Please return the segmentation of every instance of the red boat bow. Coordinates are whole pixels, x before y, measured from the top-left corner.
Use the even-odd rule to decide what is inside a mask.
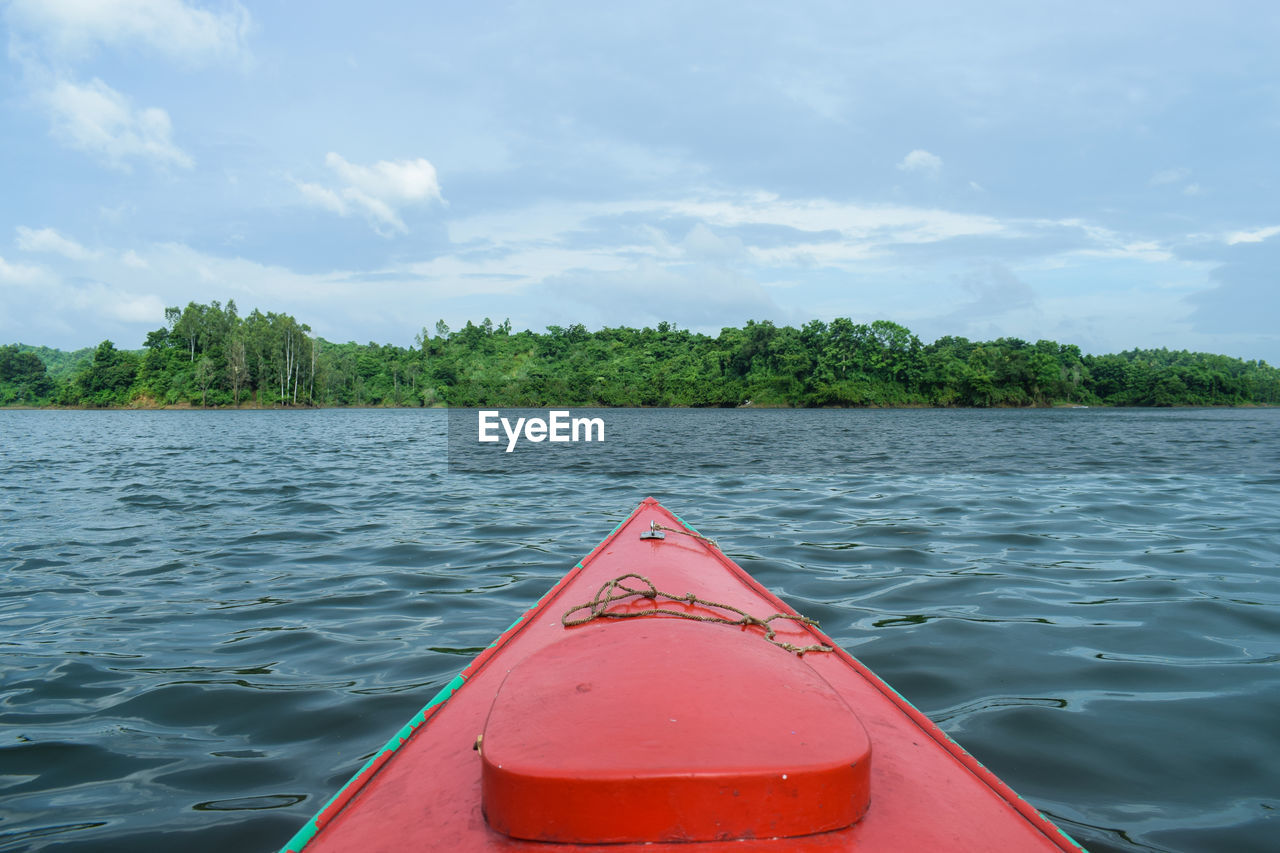
[[[610,852],[685,853],[696,851],[1072,851],[1081,849],[887,685],[676,517],[650,497],[395,736],[286,847],[286,851],[520,851],[552,853],[608,843]],[[613,580],[636,574],[669,596],[625,592],[602,603],[596,594]]]

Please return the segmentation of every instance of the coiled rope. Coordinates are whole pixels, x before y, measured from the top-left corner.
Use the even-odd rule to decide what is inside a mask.
[[[579,626],[600,618],[615,619],[666,615],[702,622],[748,627],[755,626],[764,629],[763,639],[799,656],[807,652],[832,652],[833,647],[820,643],[802,646],[776,639],[776,631],[770,623],[780,619],[817,627],[819,622],[805,616],[779,613],[762,618],[756,617],[735,606],[703,599],[691,593],[680,596],[658,591],[651,580],[637,573],[628,573],[608,581],[601,586],[592,600],[569,609],[562,617],[562,623],[567,628]],[[636,611],[608,611],[610,604],[634,597],[651,600],[657,603],[661,599],[674,602],[682,602],[710,609],[716,609],[736,614],[736,618],[714,614],[706,615],[660,607]],[[588,611],[587,615],[578,618],[572,615],[584,610]],[[638,581],[638,585],[628,585],[631,580]]]

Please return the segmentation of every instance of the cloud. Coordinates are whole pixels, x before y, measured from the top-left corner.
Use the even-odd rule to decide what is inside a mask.
[[[1082,239],[1081,244],[1047,256],[1044,260],[1044,266],[1059,266],[1071,258],[1097,258],[1138,260],[1153,263],[1162,263],[1174,260],[1174,254],[1157,240],[1137,240],[1108,228],[1092,224],[1079,219],[1038,220],[1033,223],[1050,230],[1061,228],[1067,232],[1078,231]]]
[[[1037,308],[1036,294],[1030,286],[1020,279],[1007,267],[998,263],[990,263],[983,268],[970,271],[959,280],[959,288],[972,297],[937,319],[937,325],[953,328],[959,326],[974,330],[985,323],[989,325],[998,319],[1014,313],[1035,312]]]
[[[70,147],[93,154],[112,166],[127,169],[129,161],[139,159],[162,165],[171,165],[189,168],[194,164],[191,158],[172,142],[172,126],[167,112],[159,108],[134,109],[127,97],[116,91],[98,78],[86,85],[80,85],[63,79],[43,95],[43,100],[50,113],[55,137]]]
[[[761,281],[772,281],[799,268],[809,271],[826,269],[865,273],[876,266],[892,266],[907,247],[940,246],[980,237],[997,242],[1022,238],[1020,222],[1013,226],[989,216],[918,207],[853,203],[820,198],[784,199],[769,193],[713,194],[681,199],[545,204],[455,219],[448,222],[448,235],[456,251],[414,268],[423,275],[461,275],[467,267],[489,275],[503,275],[508,289],[512,272],[525,284],[568,270],[616,270],[644,259],[670,264],[706,261],[758,271]]]
[[[54,253],[75,260],[83,260],[95,257],[96,253],[87,249],[75,241],[65,237],[52,228],[34,229],[24,226],[18,226],[16,244],[22,251]]]
[[[370,167],[351,163],[336,153],[330,152],[326,157],[326,164],[336,175],[340,186],[332,188],[313,183],[297,182],[298,191],[313,205],[345,217],[357,213],[363,214],[380,234],[388,236],[390,232],[409,233],[398,211],[403,207],[435,201],[444,203],[435,167],[424,158],[395,161],[379,161]]]
[[[1186,296],[1185,301],[1195,307],[1190,319],[1196,331],[1215,334],[1242,333],[1264,335],[1274,343],[1280,341],[1280,334],[1275,321],[1280,315],[1280,290],[1276,286],[1276,269],[1280,267],[1280,241],[1267,241],[1264,237],[1280,234],[1280,226],[1250,233],[1251,239],[1234,241],[1244,244],[1231,252],[1229,261],[1213,269],[1209,277],[1216,286]]]
[[[20,264],[10,264],[0,255],[0,283],[19,285],[27,285],[35,283],[41,276],[42,272],[38,267]]]
[[[531,245],[492,252],[468,252],[448,254],[426,261],[408,264],[404,270],[408,274],[472,293],[510,293],[549,277],[573,270],[607,273],[625,268],[627,264],[624,253],[615,249],[611,251]],[[643,247],[626,247],[629,254],[643,254]]]
[[[98,46],[127,47],[142,44],[187,65],[242,56],[250,23],[249,13],[238,3],[232,2],[219,11],[197,8],[177,0],[10,0],[7,17],[12,29],[34,38],[42,45],[44,54],[63,59],[78,59]]]
[[[943,163],[941,158],[925,150],[916,149],[909,152],[897,166],[899,170],[919,173],[929,176],[935,176],[940,173]]]
[[[1257,243],[1262,242],[1280,233],[1280,225],[1245,231],[1238,231],[1227,234],[1224,239],[1228,246],[1246,243]]]
[[[188,67],[247,57],[246,39],[251,25],[248,12],[235,0],[224,2],[218,10],[200,8],[180,0],[9,0],[3,14],[9,35],[9,56],[19,67],[33,101],[48,112],[54,137],[69,147],[88,152],[113,167],[127,169],[132,161],[144,160],[158,165],[192,167],[192,158],[174,143],[170,113],[160,107],[134,108],[128,97],[97,78],[87,83],[77,82],[76,67],[92,59],[99,48],[116,50],[117,54],[134,54],[142,46]]]
[[[749,319],[771,319],[784,322],[795,320],[791,312],[780,308],[766,289],[750,277],[711,264],[699,264],[676,268],[645,260],[627,268],[606,273],[577,270],[549,278],[533,290],[533,306],[555,305],[571,299],[580,315],[574,318],[595,325],[615,326],[620,325],[639,326],[667,320],[685,328],[702,329],[713,333],[725,325],[742,325]]]
[[[742,239],[734,236],[720,237],[700,221],[688,233],[682,242],[681,247],[687,257],[693,260],[715,262],[740,260],[746,255]]]
[[[331,168],[352,187],[363,193],[379,198],[409,201],[431,199],[442,200],[436,172],[432,164],[422,158],[394,162],[380,161],[371,167],[361,166],[350,163],[337,154],[330,152],[326,157],[326,164]]]
[[[297,185],[304,197],[314,205],[341,215],[347,215],[348,211],[346,204],[338,193],[316,184],[299,182]]]
[[[933,242],[954,237],[997,233],[1004,227],[992,217],[915,207],[850,203],[820,199],[784,200],[772,195],[762,194],[752,197],[707,201],[683,201],[669,204],[672,211],[691,216],[722,226],[736,226],[752,224],[782,225],[802,231],[819,232],[837,230],[847,240],[895,243]]]
[[[79,287],[63,289],[60,301],[65,306],[92,315],[127,323],[144,323],[157,324],[157,320],[163,321],[165,304],[153,294],[141,294],[111,286],[101,282],[93,282]]]
[[[153,244],[133,250],[104,249],[93,259],[60,261],[49,269],[7,263],[0,258],[0,341],[24,339],[72,350],[108,338],[122,347],[140,347],[146,331],[163,325],[165,306],[233,298],[246,308],[300,312],[299,320],[316,325],[315,314],[334,319],[328,328],[349,334],[351,322],[365,307],[370,288],[341,282],[334,276],[308,276],[246,260],[209,255],[178,244]],[[423,288],[408,294],[424,303],[413,306],[425,314],[427,302],[441,298],[441,292]],[[402,309],[406,302],[393,286],[394,303]]]
[[[984,270],[972,272],[961,280],[961,287],[975,297],[973,301],[962,307],[961,312],[983,316],[1034,306],[1036,299],[1032,288],[1016,276],[1010,269],[999,263],[992,263]]]

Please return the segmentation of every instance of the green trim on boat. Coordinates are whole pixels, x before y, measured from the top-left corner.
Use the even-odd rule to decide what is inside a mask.
[[[539,608],[552,596],[559,591],[560,584],[556,583],[550,588],[527,610],[511,623],[507,629],[501,634],[490,644],[490,648],[496,647],[503,638],[528,618],[530,614]],[[578,570],[583,569],[583,563],[580,561],[574,565],[573,569]]]
[[[422,724],[431,710],[447,701],[456,690],[463,686],[465,679],[462,674],[458,674],[439,691],[393,736],[348,780],[282,848],[281,853],[300,853],[319,830],[317,822],[318,817],[326,812],[334,802],[344,795],[348,788],[374,764],[387,754],[396,752],[412,734],[414,730]]]
[[[675,513],[670,514],[682,525],[688,530],[694,533],[699,533],[696,529],[685,521],[685,520]]]

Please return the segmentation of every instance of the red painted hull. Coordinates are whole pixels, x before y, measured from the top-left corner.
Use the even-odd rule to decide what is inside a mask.
[[[562,618],[569,609],[590,601],[604,583],[633,571],[651,579],[656,589],[723,603],[757,616],[793,611],[702,537],[669,532],[664,540],[641,539],[652,524],[685,530],[685,525],[650,498],[430,703],[286,846],[287,851],[526,851],[584,850],[592,833],[623,833],[603,840],[615,851],[1073,851],[1081,848],[952,741],[937,727],[861,664],[839,648],[798,657],[766,645],[744,646],[744,653],[775,655],[791,675],[828,686],[853,711],[870,745],[865,764],[861,735],[838,738],[814,752],[820,756],[847,749],[858,774],[809,761],[805,773],[781,775],[771,783],[767,762],[793,760],[760,743],[770,729],[769,712],[785,723],[810,712],[765,701],[759,713],[738,716],[756,727],[747,740],[762,756],[756,763],[744,744],[744,758],[731,749],[715,754],[724,734],[707,729],[676,751],[691,761],[690,772],[668,777],[684,787],[665,799],[659,790],[666,783],[635,781],[655,763],[652,731],[612,739],[600,761],[640,762],[607,782],[623,786],[616,793],[602,794],[580,752],[562,746],[532,760],[507,734],[522,714],[504,713],[501,698],[507,677],[526,679],[518,694],[527,696],[544,668],[549,680],[574,672],[561,666],[555,643],[612,643],[609,660],[645,645],[627,645],[626,633],[660,638],[679,633],[680,647],[697,656],[699,632],[730,632],[749,644],[766,644],[761,628],[703,624],[660,614],[644,619],[602,620],[566,629]],[[663,814],[683,805],[694,804],[684,820],[696,824],[706,809],[726,808],[725,824],[747,834],[745,840],[715,840],[717,820],[703,820],[713,834],[644,843],[645,832],[658,832],[655,838],[675,838]],[[779,619],[771,624],[779,640],[800,646],[834,644],[817,627]],[[590,723],[556,713],[545,715],[541,731],[572,746],[573,726],[590,742]],[[680,667],[650,688],[676,693],[675,702],[688,702],[722,664],[690,678],[698,683],[681,686]],[[800,835],[807,820],[826,820],[847,794],[861,799],[837,823],[856,820],[850,827]],[[796,814],[764,815],[751,803],[732,814],[734,798],[760,796],[758,803],[794,803]],[[524,841],[494,829],[542,820],[534,829],[560,841]],[[606,688],[626,690],[627,673],[644,668],[616,661],[621,687],[608,681],[608,666],[594,666],[593,677]],[[472,747],[490,721],[506,740],[481,753]],[[620,601],[610,611],[638,611],[655,606],[652,601]],[[635,719],[643,719],[643,702],[622,701]],[[512,773],[515,761],[538,764],[531,773]],[[652,808],[636,808],[638,798],[652,797]],[[709,611],[689,603],[681,608],[696,614]],[[724,646],[728,634],[719,633],[711,645]],[[771,827],[794,837],[767,837]],[[590,669],[590,655],[572,665]],[[713,776],[728,784],[701,784]],[[623,803],[610,818],[610,803]]]

